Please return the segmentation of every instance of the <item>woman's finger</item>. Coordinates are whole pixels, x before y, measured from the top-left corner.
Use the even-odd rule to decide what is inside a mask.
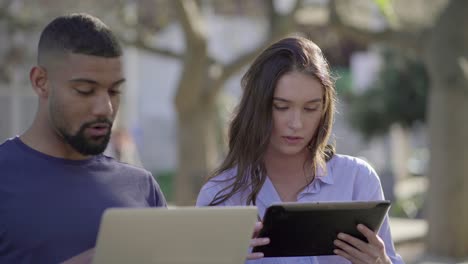
[[[270,243],[270,239],[268,238],[254,238],[253,240],[252,238],[250,245],[251,247],[262,246],[266,245]]]
[[[344,252],[348,255],[355,259],[365,263],[369,263],[367,262],[372,259],[368,254],[362,252],[353,246],[341,240],[338,239],[334,241],[335,246],[340,250]]]
[[[263,227],[263,226],[262,222],[258,221],[259,222],[256,222],[254,229],[253,235],[252,238],[256,238],[259,235],[260,231]]]
[[[254,253],[249,253],[246,259],[248,260],[252,260],[259,259],[264,257],[264,253],[260,252],[256,252]]]

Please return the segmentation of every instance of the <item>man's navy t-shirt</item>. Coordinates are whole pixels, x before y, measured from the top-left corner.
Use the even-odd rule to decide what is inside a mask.
[[[148,171],[119,162],[112,158],[102,155],[98,155],[86,160],[69,160],[51,157],[28,147],[17,137],[0,144],[0,263],[58,263],[76,255],[95,246],[101,216],[106,208],[115,207],[149,207],[166,206],[166,202],[156,182]]]

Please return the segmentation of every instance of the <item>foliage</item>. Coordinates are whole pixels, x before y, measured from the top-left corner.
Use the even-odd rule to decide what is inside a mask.
[[[390,0],[374,0],[374,1],[378,7],[381,13],[383,14],[387,21],[389,23],[392,25],[396,25],[397,21],[397,17],[393,8],[392,4]]]
[[[355,94],[351,96],[350,113],[350,118],[351,126],[361,132],[366,139],[386,133],[392,124],[399,123],[404,127],[410,127],[417,122],[425,122],[425,114],[429,82],[428,75],[424,66],[421,62],[398,53],[390,49],[383,51],[384,63],[376,81],[363,94]]]
[[[391,217],[406,218],[424,218],[424,212],[425,202],[427,198],[426,192],[420,192],[422,193],[417,193],[409,197],[403,198],[399,198],[393,202],[389,213]]]
[[[352,79],[351,74],[349,69],[344,67],[337,67],[333,70],[332,74],[335,79],[336,79],[335,84],[337,95],[341,97],[345,97],[352,93]]]
[[[175,172],[173,171],[164,171],[157,173],[153,173],[153,174],[161,189],[165,197],[168,202],[172,202],[173,200],[174,186],[174,182]]]

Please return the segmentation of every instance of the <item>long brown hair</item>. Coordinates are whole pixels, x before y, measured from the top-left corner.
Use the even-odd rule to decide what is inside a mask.
[[[285,74],[294,71],[312,76],[320,82],[324,90],[322,117],[317,130],[308,147],[312,155],[311,166],[313,173],[319,168],[325,169],[325,164],[334,154],[334,148],[327,144],[331,132],[335,107],[336,94],[333,80],[331,76],[328,64],[320,49],[314,42],[302,37],[288,37],[273,44],[266,49],[257,57],[243,77],[241,83],[243,90],[243,94],[229,129],[229,150],[226,158],[208,179],[209,180],[230,169],[237,168],[234,176],[226,181],[233,182],[217,193],[209,205],[216,205],[221,204],[238,192],[246,190],[250,186],[251,190],[245,203],[255,205],[257,196],[266,178],[266,171],[263,158],[269,144],[272,127],[272,110],[273,98],[277,81]]]

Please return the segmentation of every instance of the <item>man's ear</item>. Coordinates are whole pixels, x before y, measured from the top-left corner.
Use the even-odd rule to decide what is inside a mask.
[[[48,78],[47,71],[46,69],[40,66],[35,66],[31,69],[30,74],[30,81],[33,88],[33,89],[40,98],[47,98],[49,93],[49,82]]]

